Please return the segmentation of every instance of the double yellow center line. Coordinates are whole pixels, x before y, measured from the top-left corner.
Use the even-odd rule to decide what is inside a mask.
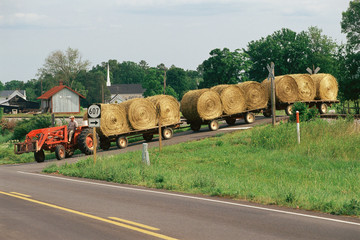
[[[127,220],[114,217],[109,217],[110,219],[100,217],[90,214],[84,213],[79,211],[66,208],[52,204],[36,200],[29,198],[32,196],[24,194],[15,192],[8,193],[6,192],[0,191],[0,195],[1,194],[9,196],[38,204],[56,209],[75,214],[100,221],[112,224],[121,227],[125,228],[152,236],[162,239],[167,240],[177,240],[177,239],[170,237],[157,233],[156,233],[148,230],[153,230],[154,231],[159,230],[159,229],[138,223]],[[127,225],[131,224],[135,226]],[[143,228],[138,228],[141,227]],[[141,229],[144,228],[146,229]]]

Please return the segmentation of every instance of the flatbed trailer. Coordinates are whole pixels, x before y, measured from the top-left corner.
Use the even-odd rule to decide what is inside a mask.
[[[199,131],[202,125],[208,125],[208,127],[211,131],[215,131],[218,130],[219,126],[219,121],[225,120],[228,125],[234,125],[237,119],[244,119],[246,123],[250,124],[254,122],[255,122],[255,113],[259,113],[267,109],[265,108],[257,108],[259,109],[248,110],[238,113],[226,115],[222,115],[216,118],[210,120],[206,120],[192,121],[186,120],[187,123],[190,124],[190,128],[194,131]]]
[[[276,110],[285,110],[285,112],[288,116],[292,115],[292,108],[294,103],[297,102],[302,102],[308,105],[310,108],[314,106],[319,109],[320,114],[326,114],[328,110],[328,107],[335,103],[339,103],[339,100],[314,100],[310,101],[300,101],[286,102],[276,103]],[[263,113],[265,117],[270,117],[271,115],[271,103],[269,102],[267,109],[263,111]]]
[[[157,127],[141,130],[135,130],[124,133],[116,134],[107,136],[103,135],[100,132],[100,148],[104,150],[108,150],[111,146],[111,142],[115,142],[118,148],[122,149],[127,147],[128,145],[128,139],[142,136],[145,141],[150,142],[153,138],[154,135],[159,134],[159,126],[155,126]],[[178,122],[178,123],[166,125],[162,125],[161,128],[161,134],[163,139],[166,140],[172,138],[174,133],[174,129],[175,129],[179,128],[182,123],[183,122]]]

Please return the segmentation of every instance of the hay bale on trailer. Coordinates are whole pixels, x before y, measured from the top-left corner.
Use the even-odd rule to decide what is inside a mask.
[[[294,78],[298,86],[298,97],[300,97],[296,100],[303,101],[309,101],[314,100],[314,99],[316,95],[316,87],[314,82],[310,75],[306,74],[292,74],[288,76],[290,76]]]
[[[315,99],[320,100],[335,100],[337,99],[338,91],[338,84],[336,78],[330,74],[315,74],[311,75],[311,77],[314,81],[316,88],[316,95]]]
[[[124,106],[119,104],[101,104],[101,115],[100,122],[101,120],[100,130],[101,134],[107,136],[116,135],[130,131],[130,127],[128,123],[127,118],[126,111]]]
[[[156,126],[158,122],[156,110],[155,105],[150,101],[146,99],[142,98],[136,98],[124,102],[120,104],[118,104],[122,106],[126,109],[127,118],[129,122],[131,127],[136,130],[142,130],[156,127]]]
[[[174,97],[167,95],[158,95],[146,98],[147,99],[153,103],[158,111],[158,117],[159,117],[162,125],[168,125],[175,124],[180,122],[180,104]]]
[[[245,95],[245,99],[247,106],[247,110],[251,110],[255,109],[264,108],[267,106],[268,102],[268,94],[265,87],[261,83],[253,81],[248,81],[238,84],[238,86],[244,91]]]
[[[219,85],[211,88],[211,90],[216,91],[220,96],[223,107],[223,110],[224,114],[228,115],[242,112],[246,110],[246,103],[245,94],[243,90],[236,85]]]
[[[275,82],[276,88],[275,93],[277,102],[294,102],[298,100],[299,98],[299,93],[298,86],[296,80],[292,77],[288,75],[282,75],[284,76],[279,76],[275,77]],[[262,83],[262,84],[267,90],[267,94],[268,100],[270,99],[271,95],[271,81],[267,79],[265,79]]]
[[[202,89],[198,90],[192,90],[187,92],[183,97],[181,101],[181,105],[180,109],[184,117],[190,121],[211,120],[220,116],[223,112],[223,107],[221,101],[220,95],[216,92],[212,90],[208,89]]]

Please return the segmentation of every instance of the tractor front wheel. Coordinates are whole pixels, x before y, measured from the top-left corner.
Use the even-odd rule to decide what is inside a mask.
[[[43,149],[39,150],[38,152],[34,152],[34,157],[36,161],[36,162],[41,163],[39,162],[44,162],[45,158],[45,155]]]
[[[58,160],[61,160],[65,158],[66,154],[65,148],[64,146],[60,144],[61,145],[57,145],[55,148],[55,155]]]
[[[89,155],[93,154],[94,148],[94,142],[93,129],[91,128],[85,128],[80,134],[78,138],[78,146],[79,148],[84,154]],[[96,139],[99,139],[97,135],[96,133]],[[99,144],[95,144],[98,146],[99,146]]]

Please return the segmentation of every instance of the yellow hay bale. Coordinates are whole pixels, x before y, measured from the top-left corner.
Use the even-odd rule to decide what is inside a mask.
[[[155,105],[156,109],[158,109],[159,113],[158,117],[160,117],[161,123],[161,125],[166,125],[175,124],[179,122],[180,122],[180,105],[178,101],[173,97],[168,95],[155,95],[157,96],[148,97],[147,99],[153,103]]]
[[[101,104],[100,132],[104,135],[107,136],[116,135],[130,131],[130,127],[129,127],[124,106],[123,106],[119,104]]]
[[[301,101],[309,101],[314,100],[314,99],[316,95],[316,87],[314,82],[310,75],[306,74],[291,74],[293,75],[288,75],[294,78],[298,86],[298,92],[299,96],[298,100]]]
[[[297,83],[294,78],[288,75],[282,75],[284,76],[279,76],[275,77],[275,85],[276,85],[275,89],[276,101],[279,102],[294,102],[298,100],[299,96],[299,92]],[[267,95],[270,100],[271,94],[271,81],[267,79],[265,79],[262,83],[263,86],[267,89],[268,93]]]
[[[180,108],[182,113],[185,118],[191,121],[211,120],[222,115],[223,109],[220,97],[218,93],[209,89],[202,89],[198,90],[192,90],[187,92],[183,97],[181,101],[181,106]]]
[[[330,74],[315,74],[311,75],[312,80],[313,79],[316,86],[316,96],[315,98],[319,100],[335,100],[337,99],[338,91],[338,84],[336,78]]]
[[[127,114],[127,118],[129,122],[131,127],[136,130],[142,130],[156,127],[157,123],[158,123],[156,109],[153,103],[150,101],[146,99],[142,98],[135,98],[119,104],[125,108]]]
[[[219,86],[212,87],[211,90],[216,91],[220,96],[223,107],[224,114],[233,114],[242,112],[246,110],[246,106],[245,95],[244,91],[241,89],[236,85],[217,85]]]
[[[250,110],[261,108],[265,108],[267,106],[268,100],[268,94],[265,87],[260,83],[259,82],[251,81],[247,81],[239,84],[237,85],[244,91],[245,95],[245,100],[247,105],[247,109]]]

